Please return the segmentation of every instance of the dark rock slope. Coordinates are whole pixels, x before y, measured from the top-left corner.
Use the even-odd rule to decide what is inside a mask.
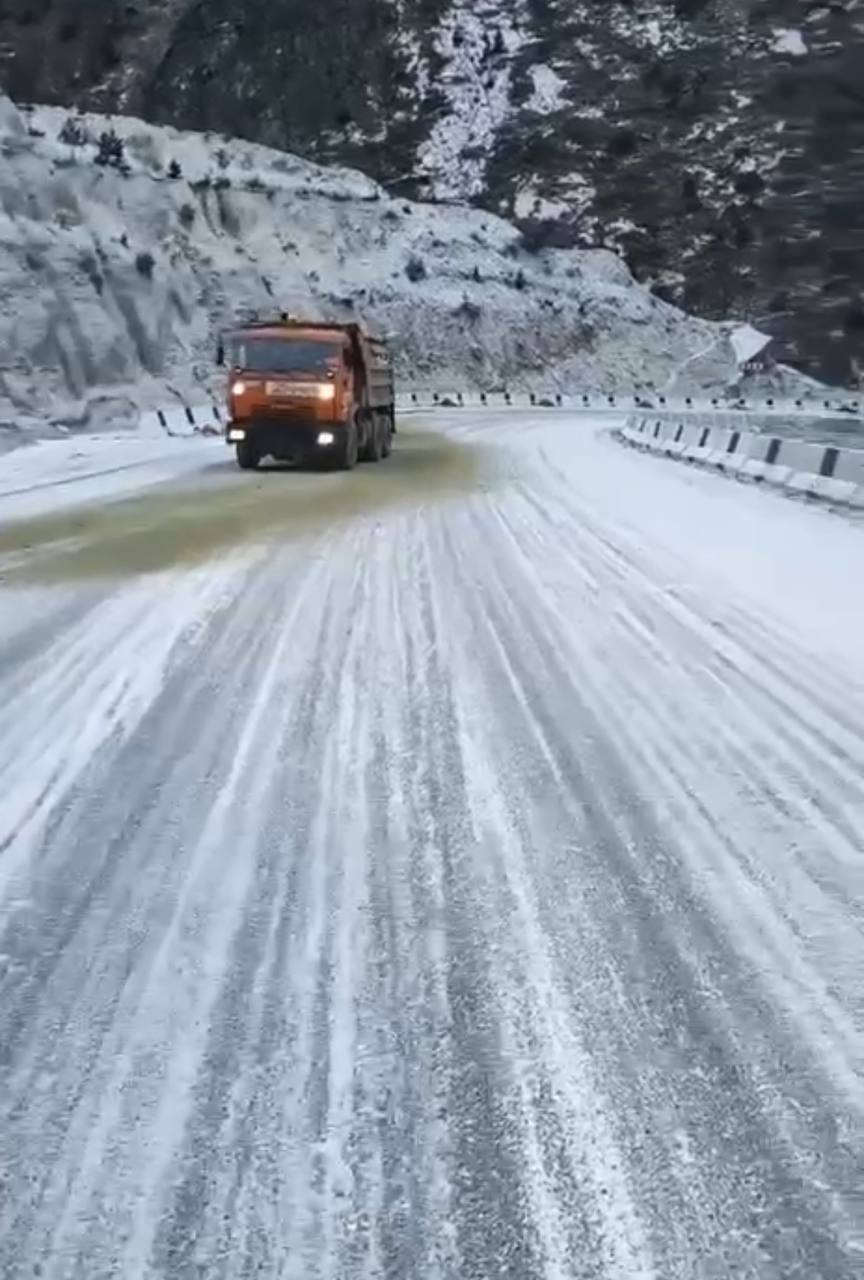
[[[781,337],[786,355],[809,371],[840,380],[855,377],[864,361],[864,311],[858,283],[864,278],[864,0],[431,0],[100,0],[0,0],[0,84],[16,97],[143,114],[154,121],[233,134],[356,166],[405,194],[474,201],[518,220],[533,243],[610,245],[623,251],[634,271],[671,299],[705,316],[743,315]]]

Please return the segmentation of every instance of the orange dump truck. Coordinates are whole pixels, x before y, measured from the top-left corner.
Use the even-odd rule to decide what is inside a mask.
[[[352,469],[358,460],[377,461],[389,455],[395,426],[393,371],[387,346],[357,324],[329,324],[284,318],[247,325],[224,335],[217,358],[228,369],[228,419],[225,438],[236,447],[237,464],[244,469],[254,469],[263,457],[302,462],[318,458],[337,468]]]

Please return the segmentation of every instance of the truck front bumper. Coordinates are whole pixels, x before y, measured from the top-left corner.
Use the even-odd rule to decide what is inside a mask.
[[[226,429],[226,441],[232,446],[249,440],[262,458],[268,455],[281,460],[288,460],[331,449],[337,444],[344,429],[344,424],[306,419],[257,419],[249,421],[229,422]]]

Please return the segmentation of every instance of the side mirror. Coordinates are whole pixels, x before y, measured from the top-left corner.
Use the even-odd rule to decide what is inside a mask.
[[[217,365],[224,365],[225,361],[225,351],[223,343],[220,342],[217,348],[216,361]]]

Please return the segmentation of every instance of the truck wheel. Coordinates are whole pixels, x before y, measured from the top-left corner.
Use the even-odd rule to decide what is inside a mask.
[[[392,449],[392,436],[395,431],[395,426],[392,415],[389,414],[384,417],[382,425],[382,445],[381,456],[385,459],[390,456]]]
[[[371,412],[364,415],[362,422],[366,429],[365,439],[359,449],[358,457],[361,462],[370,462],[378,460],[377,422],[377,415]],[[358,439],[360,434],[358,430]]]
[[[358,433],[356,421],[352,423],[346,428],[338,457],[338,466],[345,470],[354,470],[358,460]]]
[[[383,444],[386,427],[385,421],[381,415],[375,414],[373,418],[368,448],[366,455],[366,459],[371,462],[379,462],[384,455]]]
[[[244,470],[249,470],[257,468],[260,458],[258,451],[253,442],[247,439],[237,443],[236,450],[237,465]]]

